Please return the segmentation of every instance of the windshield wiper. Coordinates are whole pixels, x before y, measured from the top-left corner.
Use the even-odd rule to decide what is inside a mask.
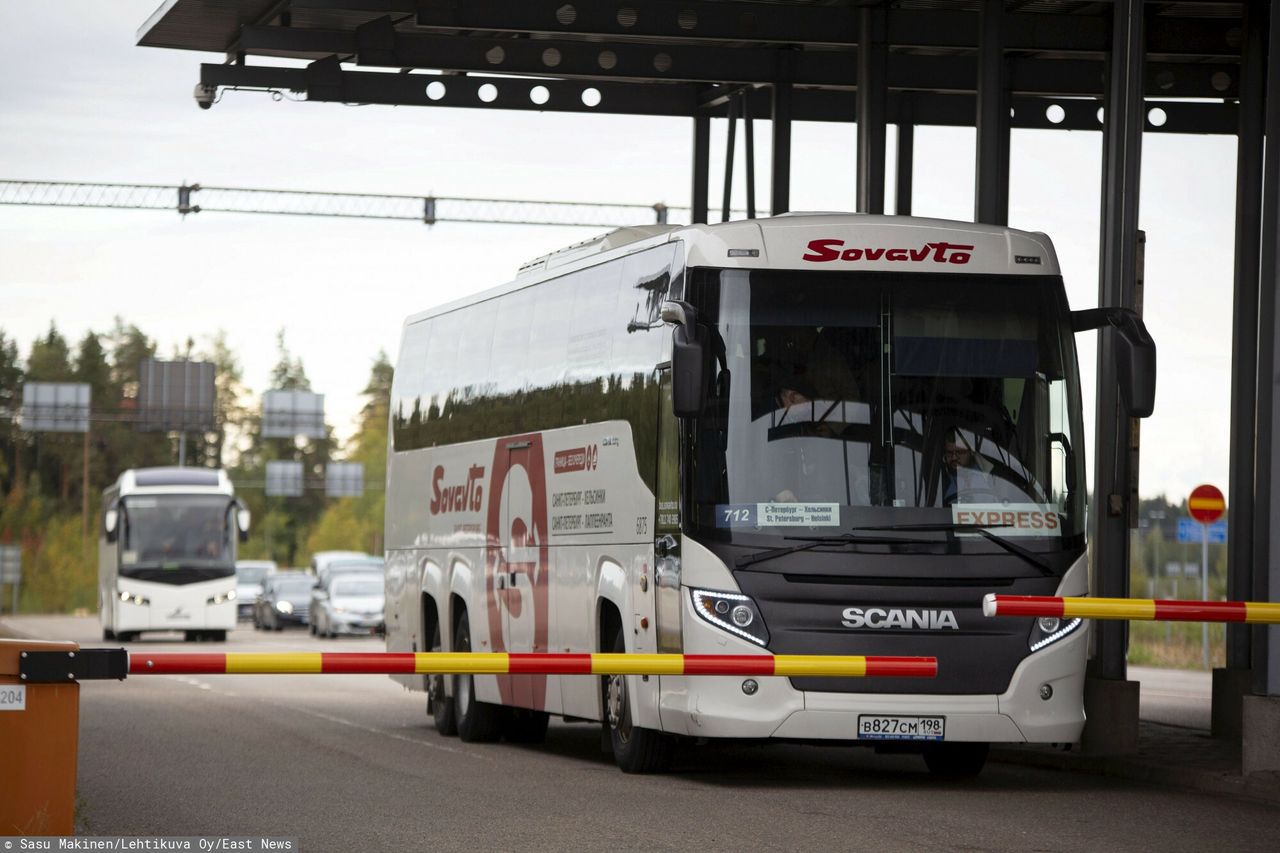
[[[985,526],[970,524],[957,525],[951,524],[921,524],[917,525],[891,525],[859,527],[838,536],[816,537],[784,537],[790,540],[801,540],[804,544],[779,548],[753,554],[738,560],[735,564],[740,568],[759,562],[824,545],[865,544],[900,544],[911,540],[889,537],[865,537],[857,535],[862,532],[886,531],[951,532],[974,532],[997,544],[1007,551],[1028,561],[1047,576],[1056,576],[1051,567],[1034,553],[992,532],[991,528],[1007,527],[1012,525],[995,525]],[[931,540],[913,540],[919,542]]]
[[[919,525],[892,525],[858,528],[862,530],[873,530],[938,532],[975,532],[1037,567],[1045,576],[1055,576],[1052,568],[1033,552],[992,532],[993,528],[1011,527],[1012,525],[1001,524],[997,525],[957,524],[921,524]]]
[[[875,544],[893,544],[903,540],[886,537],[863,537],[851,532],[836,536],[816,537],[783,537],[788,540],[798,540],[805,543],[799,545],[782,547],[755,553],[738,559],[735,564],[739,569],[753,564],[789,554],[811,549],[824,545]]]

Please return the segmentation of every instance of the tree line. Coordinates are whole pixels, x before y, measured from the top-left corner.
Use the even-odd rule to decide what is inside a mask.
[[[382,551],[383,501],[382,491],[392,366],[384,352],[373,357],[355,435],[341,448],[327,425],[323,439],[264,438],[258,394],[245,383],[242,366],[223,331],[162,353],[154,339],[119,316],[105,332],[89,331],[73,345],[54,324],[31,344],[23,359],[18,342],[0,327],[0,543],[22,546],[23,568],[20,609],[37,613],[97,608],[96,569],[102,490],[128,468],[178,464],[179,441],[176,434],[136,430],[139,364],[148,358],[205,361],[215,364],[216,414],[214,430],[186,436],[185,465],[225,469],[254,517],[250,539],[239,548],[241,558],[273,559],[283,567],[305,564],[313,551],[330,549]],[[23,431],[18,419],[26,382],[76,382],[90,385],[91,401],[87,480],[84,471],[84,434]],[[366,490],[361,498],[329,499],[323,494],[324,466],[337,457],[364,464]],[[302,360],[289,351],[283,329],[277,334],[277,360],[269,376],[269,389],[312,391]],[[267,461],[301,461],[307,486],[301,498],[267,497],[264,492]],[[82,498],[88,493],[88,536],[82,536]]]

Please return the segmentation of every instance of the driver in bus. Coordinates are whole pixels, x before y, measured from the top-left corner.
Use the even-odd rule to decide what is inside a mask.
[[[962,430],[951,428],[945,432],[942,454],[942,476],[940,492],[943,506],[950,506],[956,503],[989,501],[995,499],[995,479],[992,473],[994,466],[990,461],[976,451]]]

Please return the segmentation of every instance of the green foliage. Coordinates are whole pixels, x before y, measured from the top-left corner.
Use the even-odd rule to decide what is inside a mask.
[[[33,343],[24,367],[17,342],[0,330],[0,542],[21,544],[23,552],[22,610],[44,612],[97,609],[97,537],[101,491],[128,468],[176,464],[177,437],[134,430],[139,362],[157,355],[157,345],[142,330],[118,317],[106,333],[87,332],[73,350],[54,325]],[[208,434],[188,436],[187,464],[227,468],[238,493],[254,514],[250,540],[239,549],[243,558],[274,558],[283,566],[305,564],[315,549],[356,549],[381,553],[384,502],[381,486],[384,474],[392,366],[384,352],[373,360],[358,432],[346,447],[345,459],[365,464],[366,492],[362,498],[328,499],[323,492],[324,467],[334,458],[337,445],[329,429],[322,440],[262,439],[258,404],[243,380],[243,370],[223,330],[196,343],[191,337],[174,354],[215,363],[218,427]],[[84,437],[77,434],[28,433],[18,430],[14,416],[21,404],[22,385],[26,380],[86,382],[92,390],[88,483],[83,475]],[[276,459],[303,461],[308,487],[301,498],[264,497],[265,462]],[[273,388],[311,390],[302,361],[287,350],[282,329],[278,337],[279,360],[270,376]],[[81,497],[89,495],[88,537],[82,535]],[[4,605],[9,604],[9,589],[2,589]]]

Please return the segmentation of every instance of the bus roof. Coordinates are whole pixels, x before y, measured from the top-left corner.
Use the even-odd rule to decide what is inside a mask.
[[[824,212],[785,214],[769,218],[690,226],[660,225],[624,227],[523,263],[516,280],[409,316],[406,325],[509,293],[560,275],[674,241],[683,243],[687,267],[766,269],[863,270],[1000,275],[1060,275],[1055,249],[1046,235],[999,226],[941,219]]]
[[[124,471],[115,483],[106,490],[121,497],[141,492],[162,493],[181,493],[204,492],[230,495],[234,494],[234,488],[225,470],[193,467],[156,467],[152,468],[131,469]]]

